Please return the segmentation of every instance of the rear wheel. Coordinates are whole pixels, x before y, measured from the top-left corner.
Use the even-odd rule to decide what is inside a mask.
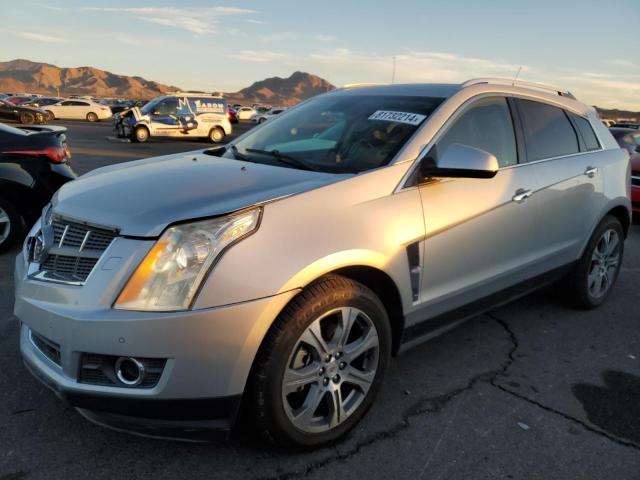
[[[149,131],[146,127],[140,126],[135,129],[134,133],[134,137],[136,142],[143,143],[147,141],[149,137]]]
[[[327,276],[313,284],[295,298],[283,311],[270,330],[261,348],[252,372],[250,391],[251,405],[255,406],[257,423],[261,433],[267,440],[282,446],[315,447],[332,442],[344,435],[359,422],[371,405],[383,379],[390,358],[391,336],[388,317],[382,304],[373,292],[361,284],[341,276]]]
[[[21,112],[19,118],[21,124],[31,124],[35,123],[35,117],[32,113],[28,112]]]
[[[92,112],[89,112],[86,117],[87,121],[92,122],[97,122],[99,119],[96,113]]]
[[[16,241],[21,231],[21,218],[16,211],[12,204],[0,197],[0,253],[1,253],[9,249]]]
[[[583,254],[575,268],[565,281],[570,295],[570,299],[577,308],[590,309],[597,307],[603,303],[610,293],[617,279],[623,258],[624,248],[624,233],[623,228],[619,220],[612,216],[606,216],[595,230]]]
[[[219,127],[215,127],[210,130],[209,135],[209,140],[213,143],[219,143],[223,140],[225,136],[225,132]]]

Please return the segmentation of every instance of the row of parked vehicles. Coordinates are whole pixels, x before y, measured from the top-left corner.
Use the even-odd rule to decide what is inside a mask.
[[[313,447],[337,441],[358,423],[376,398],[392,356],[454,327],[469,317],[556,281],[574,306],[585,309],[599,307],[612,290],[620,269],[633,209],[640,212],[640,137],[636,129],[607,130],[593,109],[559,88],[485,77],[460,84],[349,86],[311,99],[221,147],[104,167],[64,186],[31,229],[15,264],[15,313],[21,322],[20,347],[27,369],[93,422],[152,436],[205,439],[215,429],[229,430],[239,413],[251,415],[264,438],[281,445]],[[65,145],[63,130],[2,128],[2,161],[11,173],[40,163],[43,170],[66,164],[67,155],[51,157]],[[223,99],[186,95],[163,97],[139,110],[125,125],[133,133],[175,107],[181,118],[178,126],[167,119],[167,128],[207,133],[206,115],[225,116]],[[14,195],[0,203],[4,227],[30,191],[17,184]],[[25,211],[29,225],[45,199]],[[2,176],[2,193],[15,176]]]
[[[113,116],[111,106],[86,98],[67,98],[51,97],[9,96],[5,95],[4,98],[0,98],[0,119],[17,121],[22,124],[45,124],[55,119],[66,120],[86,120],[92,122],[109,119]]]

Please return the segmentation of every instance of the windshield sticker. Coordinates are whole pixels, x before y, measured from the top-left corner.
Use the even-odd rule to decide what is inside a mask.
[[[395,122],[403,123],[411,125],[418,125],[427,118],[425,115],[417,114],[408,112],[388,111],[376,111],[367,119],[372,120]]]

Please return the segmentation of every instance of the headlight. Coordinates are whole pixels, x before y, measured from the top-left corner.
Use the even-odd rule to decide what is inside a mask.
[[[165,311],[185,310],[189,308],[195,295],[211,267],[224,249],[255,231],[258,226],[261,213],[261,208],[251,210],[214,219],[175,226],[166,230],[134,272],[114,304],[114,308],[130,310]]]

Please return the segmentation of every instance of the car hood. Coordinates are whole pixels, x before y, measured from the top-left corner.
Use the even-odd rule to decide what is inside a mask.
[[[320,187],[352,175],[338,175],[251,163],[212,156],[198,152],[180,154],[153,158],[100,168],[64,185],[52,199],[53,211],[57,214],[93,224],[117,228],[123,236],[156,237],[171,223],[228,213],[242,208]]]

